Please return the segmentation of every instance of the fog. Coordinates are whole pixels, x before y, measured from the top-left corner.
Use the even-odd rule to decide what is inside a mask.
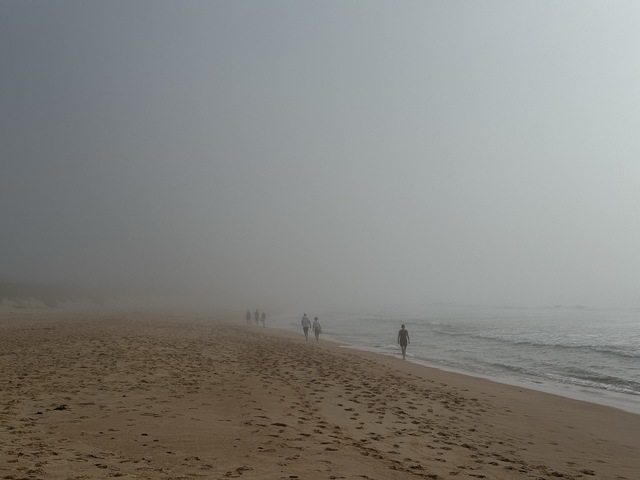
[[[246,309],[328,308],[411,309],[433,302],[541,306],[551,305],[640,306],[640,56],[640,3],[627,1],[433,2],[157,1],[0,2],[0,125],[2,228],[0,239],[0,280],[152,292],[202,301],[221,308]]]

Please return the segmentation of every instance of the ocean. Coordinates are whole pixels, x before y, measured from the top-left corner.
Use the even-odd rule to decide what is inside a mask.
[[[412,314],[307,312],[312,320],[317,314],[324,330],[321,338],[338,342],[347,347],[400,357],[400,349],[396,342],[398,330],[403,323],[409,332],[411,343],[407,350],[407,360],[433,367],[610,406],[640,414],[640,309],[604,309],[580,307],[522,308],[503,307],[434,305]],[[268,326],[302,332],[300,324],[302,313],[293,315],[279,315],[267,319]]]

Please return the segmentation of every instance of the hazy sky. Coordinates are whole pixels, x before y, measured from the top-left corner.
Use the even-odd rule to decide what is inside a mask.
[[[1,279],[96,285],[155,286],[206,294],[213,302],[241,307],[303,305],[313,307],[408,306],[440,301],[534,305],[570,304],[640,306],[640,2],[632,1],[232,1],[14,1],[0,2],[0,198],[3,208],[0,260]]]

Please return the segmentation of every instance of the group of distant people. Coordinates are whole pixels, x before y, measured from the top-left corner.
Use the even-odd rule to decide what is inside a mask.
[[[253,318],[256,326],[258,326],[261,321],[263,327],[266,327],[266,315],[264,311],[260,314],[259,310],[256,309]],[[248,309],[245,316],[248,325],[251,323],[252,315],[249,309]]]
[[[306,341],[308,341],[309,335],[309,329],[313,330],[314,335],[317,342],[319,341],[319,337],[322,332],[322,328],[317,316],[314,319],[313,324],[310,320],[306,313],[304,313],[301,322]],[[397,337],[397,342],[401,348],[403,361],[406,358],[406,350],[410,340],[409,333],[404,324],[402,324]],[[259,310],[256,309],[254,314],[252,315],[248,308],[245,315],[247,324],[251,324],[252,317],[257,327],[261,321],[263,327],[266,327],[266,315],[264,311],[260,314]]]
[[[317,316],[314,318],[313,325],[310,321],[306,313],[304,313],[301,322],[306,341],[308,338],[309,329],[312,329],[314,333],[317,343],[319,340],[319,335],[323,332]]]

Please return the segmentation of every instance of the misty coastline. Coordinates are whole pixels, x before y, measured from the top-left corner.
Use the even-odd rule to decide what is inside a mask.
[[[624,335],[631,339],[640,336],[632,321],[639,309],[596,309],[582,305],[535,307],[465,305],[437,302],[411,312],[422,311],[420,315],[400,309],[394,315],[391,308],[368,313],[354,309],[322,311],[320,317],[323,328],[323,338],[348,347],[392,357],[398,356],[398,348],[394,341],[394,331],[400,323],[407,323],[413,341],[408,350],[408,360],[421,365],[614,407],[639,414],[636,400],[640,392],[640,373],[634,373],[623,363],[640,355],[637,349],[618,353]],[[114,290],[94,290],[21,282],[0,282],[0,313],[33,313],[43,315],[77,311],[182,313],[198,311],[202,318],[225,318],[229,321],[244,323],[239,312],[200,305],[192,301],[169,296],[132,294]],[[573,326],[589,337],[591,328],[601,344],[614,330],[615,320],[626,315],[628,328],[610,339],[611,347],[608,353],[602,345],[586,346],[563,344],[574,336],[571,332]],[[294,332],[301,330],[296,315],[267,311],[267,327]],[[599,372],[586,370],[579,374],[579,364],[599,363],[606,365],[604,354],[609,355],[610,365]],[[566,330],[566,339],[553,340],[553,331]],[[562,356],[572,348],[582,357]],[[555,362],[554,368],[544,367],[548,361]],[[517,358],[528,351],[529,357]]]
[[[497,307],[439,304],[424,308],[420,314],[356,313],[319,312],[325,338],[349,347],[397,358],[400,352],[395,336],[401,323],[406,324],[411,336],[408,355],[410,361],[431,367],[599,404],[611,406],[639,414],[637,401],[640,396],[640,368],[636,360],[640,357],[640,327],[637,321],[638,309],[613,308]],[[300,333],[300,320],[294,315],[271,316],[268,324],[273,327]]]

